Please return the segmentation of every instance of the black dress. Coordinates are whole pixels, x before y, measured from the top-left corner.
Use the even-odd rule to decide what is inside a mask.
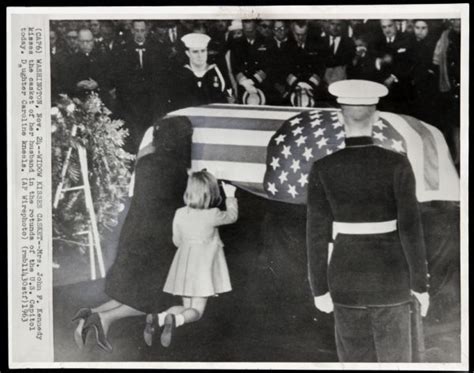
[[[135,179],[134,196],[120,236],[117,257],[106,278],[106,294],[117,301],[147,313],[158,312],[170,306],[172,302],[172,296],[163,293],[163,286],[176,249],[172,242],[172,223],[175,210],[184,205],[183,198],[187,180],[187,174],[185,165],[180,165],[175,158],[162,152],[149,154],[139,159],[135,171]]]

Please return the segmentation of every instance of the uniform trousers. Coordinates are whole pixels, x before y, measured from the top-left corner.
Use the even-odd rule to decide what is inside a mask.
[[[412,362],[410,302],[394,306],[376,306],[356,308],[334,304],[335,332],[336,344],[338,357],[341,362]]]

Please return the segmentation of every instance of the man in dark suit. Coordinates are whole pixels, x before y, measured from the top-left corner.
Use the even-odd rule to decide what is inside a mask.
[[[108,20],[101,21],[101,36],[102,38],[101,47],[106,54],[112,55],[116,54],[123,44],[121,44],[117,38],[117,34],[114,23]]]
[[[126,146],[128,151],[136,153],[142,137],[147,128],[152,124],[154,116],[160,116],[165,113],[166,95],[166,88],[163,82],[165,74],[166,62],[163,54],[158,51],[148,39],[148,30],[147,23],[142,20],[134,20],[132,26],[133,40],[126,44],[119,55],[114,74],[114,79],[116,83],[118,106],[120,110],[119,114],[125,121],[130,133]]]
[[[64,40],[61,44],[58,39],[55,45],[54,53],[52,53],[51,65],[52,71],[52,91],[53,95],[60,93],[67,93],[68,75],[68,67],[71,62],[71,57],[78,51],[78,29],[70,28],[65,30]]]
[[[337,81],[347,79],[347,74],[346,69],[351,62],[355,52],[355,47],[351,38],[343,34],[344,24],[342,20],[330,20],[328,27],[328,33],[322,39],[322,51],[325,61],[325,65],[324,80],[328,85]]]
[[[81,29],[78,33],[78,40],[79,50],[68,57],[65,63],[65,74],[64,78],[65,92],[71,96],[83,99],[91,92],[98,92],[102,100],[107,104],[110,96],[111,84],[110,75],[106,58],[104,54],[95,47],[94,40],[92,33],[89,29]]]
[[[414,64],[413,57],[413,51],[410,47],[409,40],[398,32],[394,20],[387,19],[380,21],[383,36],[374,45],[376,56],[376,67],[377,71],[375,80],[385,85],[389,90],[388,96],[381,101],[380,108],[387,111],[410,114],[409,102],[413,97],[413,91],[411,87],[410,78]]]
[[[410,163],[404,154],[374,146],[372,139],[372,126],[377,121],[376,106],[378,99],[388,93],[387,88],[376,82],[351,80],[334,83],[329,87],[330,93],[336,96],[342,110],[340,119],[345,128],[345,148],[315,162],[309,175],[307,209],[307,241],[309,278],[315,305],[319,310],[329,313],[334,311],[336,344],[339,360],[343,362],[412,362],[410,324],[410,304],[413,295],[421,304],[421,315],[425,317],[429,305],[427,260],[421,218],[416,195],[415,179]],[[332,240],[334,248],[330,254],[328,245]]]
[[[247,20],[242,22],[244,36],[240,39],[236,39],[231,50],[231,63],[232,71],[239,86],[238,96],[241,102],[244,93],[255,94],[259,87],[265,95],[268,88],[267,70],[268,66],[268,46],[265,40],[257,31],[257,25],[255,20]]]

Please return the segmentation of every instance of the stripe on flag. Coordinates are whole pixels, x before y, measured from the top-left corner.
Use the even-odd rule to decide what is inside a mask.
[[[421,122],[414,118],[406,115],[400,115],[419,135],[423,142],[424,166],[424,175],[425,189],[430,190],[439,188],[439,165],[437,148],[434,137],[431,133]]]
[[[212,173],[218,178],[236,182],[259,183],[261,184],[265,174],[266,166],[265,164],[261,164],[241,162],[233,162],[209,160],[192,160],[192,170],[199,170],[206,169]]]
[[[392,113],[384,112],[380,112],[380,116],[388,121],[391,125],[405,140],[407,145],[406,146],[407,156],[410,162],[414,172],[416,181],[416,192],[419,200],[423,195],[425,189],[424,186],[424,166],[423,145],[423,141],[417,132],[400,116]]]
[[[270,139],[274,132],[274,131],[241,130],[229,129],[199,128],[194,128],[192,139],[193,143],[212,144],[234,145],[253,146],[258,146],[264,148],[267,146]]]
[[[232,129],[255,130],[263,130],[261,131],[269,130],[273,131],[277,130],[282,123],[282,120],[244,118],[230,117],[224,119],[221,117],[193,116],[188,116],[188,119],[191,121],[193,128],[220,128],[227,129],[232,128]]]
[[[192,147],[192,159],[197,160],[218,160],[232,162],[260,163],[265,165],[266,159],[266,147],[244,146],[238,145],[216,144],[208,144],[194,143]]]
[[[434,138],[439,160],[438,164],[439,180],[439,186],[438,190],[425,191],[423,201],[441,200],[448,201],[460,201],[460,183],[459,176],[454,166],[454,162],[452,161],[451,154],[445,139],[441,131],[435,127],[426,123],[422,122],[425,127],[430,131]]]
[[[168,114],[167,116],[205,116],[212,117],[235,118],[267,119],[280,120],[285,120],[299,113],[299,111],[288,111],[290,112],[273,110],[258,110],[246,109],[245,107],[241,108],[236,107],[231,109],[216,107],[191,107],[189,108],[181,109]]]

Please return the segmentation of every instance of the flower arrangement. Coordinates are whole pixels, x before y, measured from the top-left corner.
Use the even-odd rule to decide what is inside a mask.
[[[128,135],[128,130],[123,128],[123,121],[111,119],[111,113],[104,105],[97,94],[92,94],[83,101],[76,98],[72,99],[62,94],[51,111],[52,153],[52,186],[54,195],[62,180],[65,189],[83,184],[78,154],[74,149],[80,144],[86,149],[87,155],[89,179],[99,231],[101,236],[108,230],[112,230],[118,223],[118,216],[124,207],[123,202],[127,195],[131,175],[130,168],[135,157],[122,149],[125,139]],[[75,190],[63,193],[58,205],[53,212],[53,237],[66,241],[78,241],[77,233],[88,229],[89,216],[86,208],[83,191]],[[73,150],[70,157],[65,176],[61,181],[63,169],[70,146]]]

